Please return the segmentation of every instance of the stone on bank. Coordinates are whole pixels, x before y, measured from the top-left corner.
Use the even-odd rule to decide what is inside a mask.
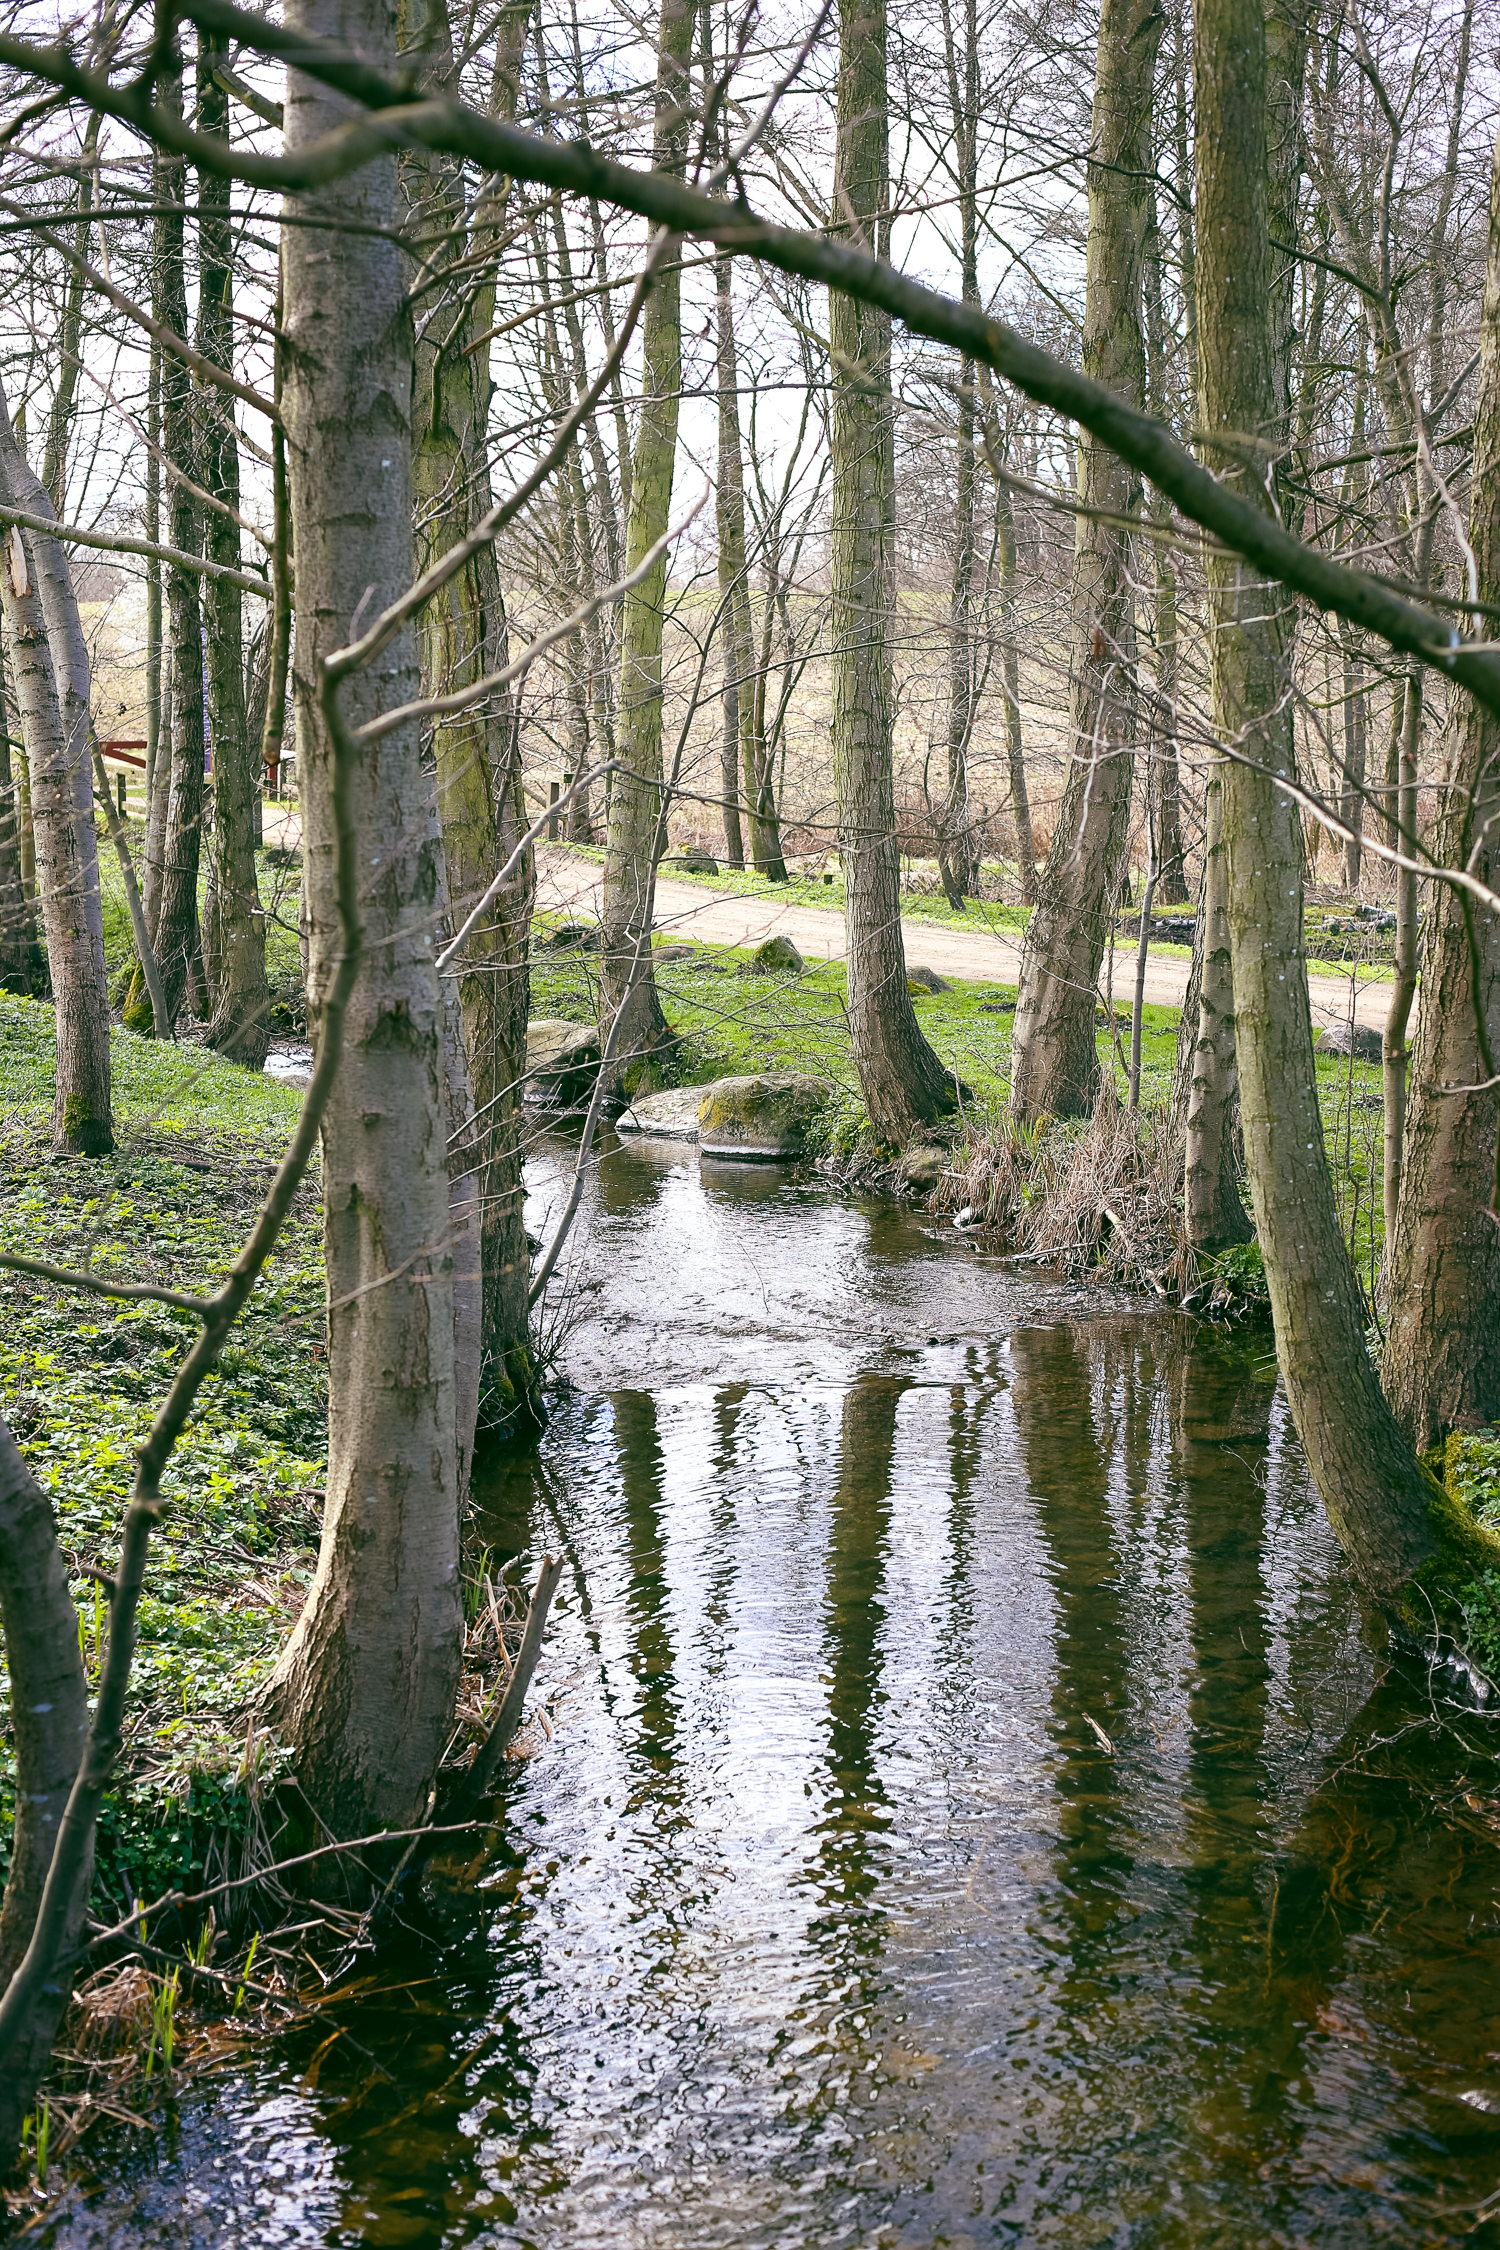
[[[771,1072],[725,1078],[708,1085],[670,1089],[635,1099],[615,1122],[621,1136],[698,1141],[704,1156],[728,1161],[767,1161],[792,1158],[802,1153],[809,1127],[827,1102],[828,1090],[817,1078],[798,1072]]]

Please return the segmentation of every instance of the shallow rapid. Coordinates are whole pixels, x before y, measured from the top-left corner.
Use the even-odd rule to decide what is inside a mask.
[[[491,1471],[480,1493],[482,1539],[499,1555],[562,1552],[568,1565],[498,1851],[478,1875],[440,1867],[372,1987],[183,2090],[160,2137],[96,2127],[91,2181],[38,2236],[57,2245],[537,2245],[552,2250],[902,2250],[986,2244],[1167,2246],[1500,2242],[1500,1790],[1484,1762],[1500,1737],[1387,1658],[1340,1568],[1275,1381],[1266,1337],[1229,1344],[1182,1318],[985,1259],[964,1237],[780,1169],[712,1168],[679,1148],[610,1148],[591,1185],[556,1346],[567,1381],[539,1450]],[[563,1202],[573,1152],[558,1139],[532,1167],[532,1223]]]

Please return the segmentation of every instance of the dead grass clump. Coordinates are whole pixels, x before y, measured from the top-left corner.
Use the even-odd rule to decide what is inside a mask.
[[[1034,1127],[1015,1127],[1006,1114],[969,1141],[938,1191],[938,1207],[954,1209],[966,1227],[993,1229],[1012,1251],[1072,1274],[1092,1273],[1104,1281],[1154,1288],[1162,1294],[1182,1270],[1184,1245],[1176,1192],[1181,1159],[1165,1112],[1131,1117],[1107,1090],[1091,1118],[1080,1124],[1044,1120]]]

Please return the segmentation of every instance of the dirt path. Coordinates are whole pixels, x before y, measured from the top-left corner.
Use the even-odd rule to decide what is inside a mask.
[[[840,960],[846,952],[842,911],[791,903],[770,886],[764,895],[728,896],[663,876],[655,887],[657,935],[731,946],[756,945],[775,933],[787,934],[809,961]],[[940,975],[1015,984],[1020,970],[1020,939],[977,927],[971,930],[904,917],[902,927],[908,965],[925,965]],[[596,916],[603,865],[558,845],[538,846],[538,907]],[[1190,965],[1185,957],[1149,952],[1144,996],[1150,1003],[1179,1006],[1184,998]],[[1319,1025],[1348,1020],[1349,988],[1347,980],[1315,976],[1310,981],[1313,1019]],[[1371,979],[1358,988],[1356,1021],[1376,1029],[1382,1027],[1389,1007],[1389,983]],[[300,817],[291,805],[275,817],[268,807],[264,830],[266,843],[300,843]],[[1116,1005],[1128,1003],[1134,971],[1134,950],[1122,946],[1115,955]]]
[[[655,927],[659,935],[734,946],[755,945],[777,932],[788,935],[809,961],[842,960],[845,952],[843,913],[781,901],[772,887],[764,896],[724,896],[690,883],[658,878]],[[1020,939],[978,928],[969,931],[930,921],[903,918],[902,929],[908,965],[924,965],[944,976],[1015,983],[1019,973]],[[538,848],[538,907],[596,914],[602,866],[556,845]],[[1150,1003],[1180,1006],[1188,983],[1187,958],[1148,952],[1145,997]],[[1349,986],[1343,979],[1311,978],[1312,1012],[1317,1024],[1348,1020]],[[1379,1029],[1389,1006],[1389,984],[1371,980],[1358,991],[1357,1021]],[[1134,973],[1134,950],[1122,948],[1115,954],[1115,1005],[1128,1002]]]

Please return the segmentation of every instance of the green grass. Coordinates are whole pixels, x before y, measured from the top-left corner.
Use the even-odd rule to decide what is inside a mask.
[[[249,1818],[250,1796],[241,1773],[244,1700],[273,1664],[315,1563],[326,1440],[322,1247],[315,1183],[304,1186],[268,1269],[202,1393],[164,1479],[169,1508],[153,1552],[133,1683],[126,1760],[102,1819],[96,1891],[113,1919],[131,1895],[152,1896],[201,1870]],[[112,1038],[117,1153],[104,1160],[55,1158],[47,1144],[55,1048],[49,1007],[0,995],[0,1246],[55,1263],[199,1293],[219,1282],[238,1252],[299,1105],[295,1092],[214,1058],[165,1047],[117,1029]],[[162,1305],[116,1305],[5,1272],[0,1280],[0,1408],[56,1510],[60,1539],[74,1566],[112,1567],[138,1447],[195,1325]],[[103,1614],[94,1586],[80,1579],[75,1590],[85,1662],[95,1676]],[[6,1682],[0,1677],[0,1811],[14,1790]],[[0,1858],[4,1858],[9,1820],[0,1820]]]

